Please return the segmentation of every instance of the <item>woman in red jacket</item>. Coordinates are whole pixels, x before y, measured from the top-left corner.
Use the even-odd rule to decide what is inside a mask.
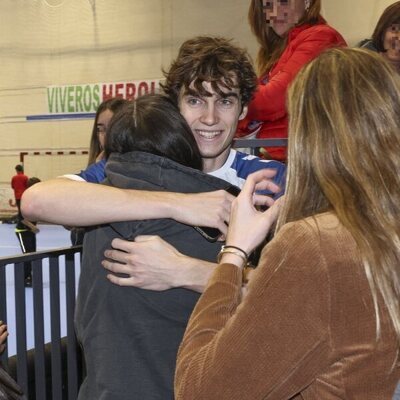
[[[336,46],[346,46],[346,42],[340,34],[326,23],[320,14],[321,6],[321,0],[251,0],[249,11],[249,24],[260,45],[257,60],[257,67],[260,75],[258,89],[250,104],[247,116],[239,125],[238,136],[247,136],[261,138],[287,138],[287,131],[286,93],[289,85],[303,65],[315,58],[325,49]],[[286,160],[286,149],[282,147],[267,147],[265,157],[280,160]]]

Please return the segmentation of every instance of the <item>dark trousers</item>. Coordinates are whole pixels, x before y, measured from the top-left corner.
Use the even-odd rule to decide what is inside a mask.
[[[18,216],[19,220],[22,220],[23,218],[21,211],[21,201],[20,199],[16,199],[16,203],[18,210]]]
[[[29,230],[24,231],[16,232],[16,235],[19,241],[21,248],[22,252],[25,253],[36,252],[36,234]],[[25,278],[26,278],[31,275],[32,269],[31,262],[28,262],[24,263],[24,268]]]

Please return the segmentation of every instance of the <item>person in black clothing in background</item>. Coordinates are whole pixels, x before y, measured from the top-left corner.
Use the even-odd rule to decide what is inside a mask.
[[[36,226],[36,222],[32,222],[27,220],[21,215],[18,219],[16,224],[15,231],[17,237],[22,251],[24,254],[27,253],[36,252],[36,234],[40,231]],[[32,287],[32,267],[31,262],[24,262],[24,271],[25,287]],[[40,178],[33,177],[28,179],[27,184],[27,188],[39,182],[40,182]]]

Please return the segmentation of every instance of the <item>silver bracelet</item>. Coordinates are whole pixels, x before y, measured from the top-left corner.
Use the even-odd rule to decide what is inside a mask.
[[[243,250],[235,246],[223,245],[217,257],[217,261],[219,264],[223,254],[225,254],[229,253],[234,254],[240,257],[243,261],[243,266],[247,264],[248,258],[248,257],[247,253]]]

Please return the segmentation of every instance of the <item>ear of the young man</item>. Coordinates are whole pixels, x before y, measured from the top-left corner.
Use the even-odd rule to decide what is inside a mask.
[[[242,110],[239,116],[238,120],[241,120],[245,118],[248,112],[248,106],[246,105],[244,106],[243,106]]]

